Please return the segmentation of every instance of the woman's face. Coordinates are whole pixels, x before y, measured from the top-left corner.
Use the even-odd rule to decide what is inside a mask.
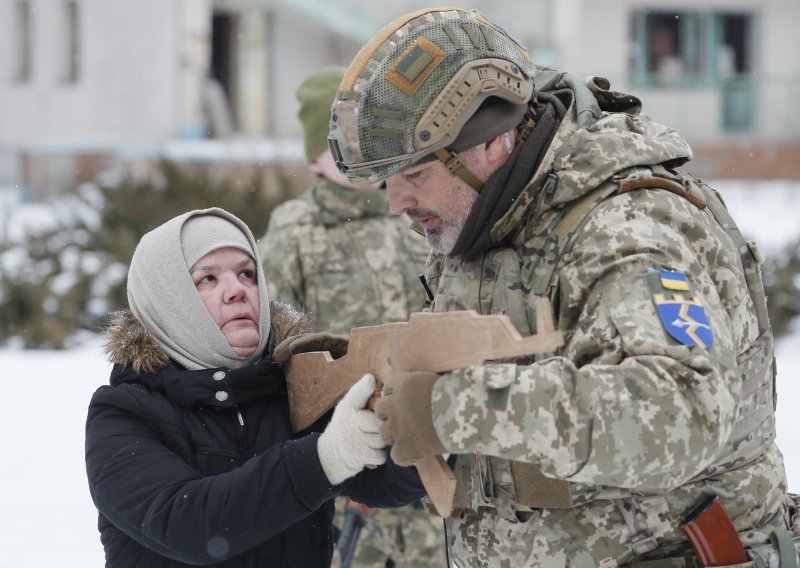
[[[210,314],[237,355],[248,356],[254,353],[259,343],[259,325],[260,308],[256,266],[252,257],[238,248],[227,247],[215,250],[205,255],[191,268],[190,273],[198,292]]]

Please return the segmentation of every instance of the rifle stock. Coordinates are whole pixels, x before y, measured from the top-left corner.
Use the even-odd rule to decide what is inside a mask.
[[[537,334],[523,338],[506,315],[479,315],[473,310],[441,313],[414,313],[408,321],[352,329],[347,352],[343,357],[334,360],[328,352],[307,352],[293,356],[288,366],[287,380],[289,392],[290,416],[294,431],[300,431],[310,426],[339,401],[353,384],[366,372],[373,373],[378,383],[377,396],[384,382],[390,381],[393,374],[406,371],[422,371],[443,372],[466,367],[487,361],[555,351],[563,342],[562,333],[554,329],[549,301],[539,297],[537,305]],[[433,505],[442,516],[450,516],[456,478],[440,455],[415,464]]]

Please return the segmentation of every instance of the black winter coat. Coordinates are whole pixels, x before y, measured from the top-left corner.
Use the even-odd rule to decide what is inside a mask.
[[[184,370],[169,362],[130,313],[122,313],[111,333],[111,359],[116,362],[111,375],[111,385],[99,387],[91,400],[86,427],[86,461],[90,492],[99,513],[99,529],[108,567],[170,568],[189,565],[208,565],[221,567],[330,566],[333,548],[333,498],[344,494],[373,507],[397,507],[420,498],[425,493],[413,468],[400,467],[390,461],[382,467],[365,471],[337,486],[330,486],[315,451],[318,437],[329,416],[305,432],[293,436],[290,425],[284,372],[267,358],[243,369]]]

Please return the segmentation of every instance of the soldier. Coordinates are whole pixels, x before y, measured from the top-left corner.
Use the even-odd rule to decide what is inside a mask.
[[[424,237],[411,229],[409,218],[391,215],[385,190],[380,182],[365,187],[352,185],[337,169],[326,143],[331,105],[344,72],[343,67],[326,67],[312,74],[298,88],[299,114],[304,130],[304,144],[310,170],[316,175],[313,184],[302,196],[282,204],[273,211],[268,228],[260,243],[260,251],[270,296],[300,306],[314,317],[316,330],[346,334],[354,327],[407,320],[411,311],[419,311],[425,304],[425,292],[419,281],[429,249]],[[345,565],[369,567],[400,566],[441,566],[445,564],[442,520],[425,511],[419,503],[402,508],[376,511],[348,501],[348,513],[343,515],[344,499],[337,502],[336,525],[345,529],[339,541],[339,554],[334,556]]]
[[[532,64],[529,53],[502,29],[477,12],[458,9],[425,9],[396,19],[364,45],[347,70],[332,109],[329,143],[338,165],[355,183],[386,180],[392,212],[407,214],[422,227],[433,250],[425,270],[431,312],[472,309],[484,314],[506,314],[524,336],[536,332],[536,297],[548,297],[566,344],[555,353],[509,361],[496,361],[446,373],[411,372],[390,377],[376,408],[395,461],[407,464],[440,453],[457,454],[455,508],[445,525],[449,556],[455,566],[642,566],[645,561],[663,559],[658,566],[688,566],[710,561],[707,553],[732,552],[721,564],[747,561],[746,553],[797,560],[787,530],[786,482],[782,457],[775,444],[773,342],[759,270],[761,257],[754,243],[744,242],[714,190],[675,169],[692,158],[685,138],[641,114],[637,98],[611,91],[605,78],[580,79]],[[726,545],[696,552],[692,544],[723,533],[692,535],[694,516],[707,521],[706,504],[720,522],[733,519]]]

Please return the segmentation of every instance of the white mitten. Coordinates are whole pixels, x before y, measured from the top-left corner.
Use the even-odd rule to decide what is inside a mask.
[[[372,411],[365,408],[375,389],[375,377],[371,374],[366,374],[352,386],[335,408],[331,421],[319,438],[317,446],[320,463],[331,484],[335,485],[356,474],[369,465],[382,465],[386,460],[385,445],[379,433],[382,422]]]

